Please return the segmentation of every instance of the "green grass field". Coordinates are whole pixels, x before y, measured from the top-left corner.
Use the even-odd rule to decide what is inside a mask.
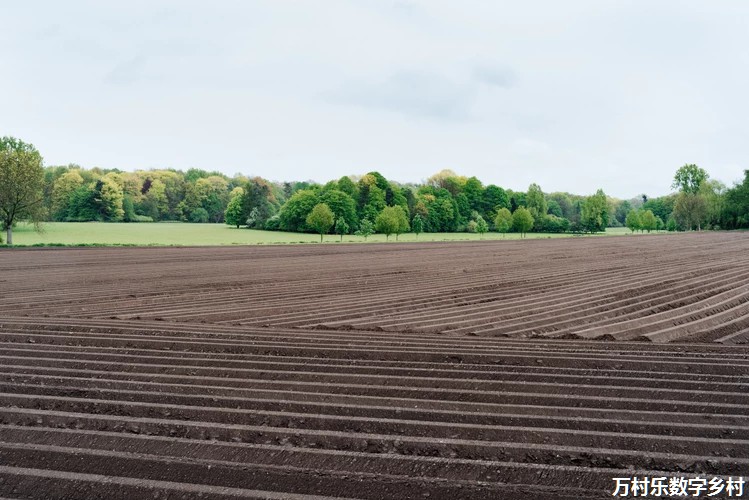
[[[311,234],[250,230],[242,228],[238,229],[222,224],[160,223],[143,223],[137,224],[88,222],[90,223],[43,223],[41,233],[35,232],[32,226],[21,224],[13,232],[14,245],[172,245],[177,246],[210,245],[292,244],[320,242],[319,235]],[[477,234],[463,233],[422,233],[417,237],[412,233],[400,235],[399,242],[503,240],[519,239],[520,235],[516,233],[509,233],[505,236],[491,232],[481,237]],[[572,234],[542,234],[528,233],[527,239],[572,237]],[[343,239],[343,243],[364,243],[364,238],[347,234]],[[622,235],[630,232],[626,228],[608,229],[605,235]],[[366,242],[385,242],[385,236],[377,234],[369,237]],[[324,238],[325,243],[338,243],[341,237],[327,234]],[[395,241],[395,237],[391,236],[389,241]]]

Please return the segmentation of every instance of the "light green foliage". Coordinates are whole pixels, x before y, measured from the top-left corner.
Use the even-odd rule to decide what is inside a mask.
[[[639,217],[641,226],[641,229],[650,232],[653,230],[657,229],[657,220],[655,216],[651,210],[645,210],[640,213]]]
[[[123,202],[123,194],[122,187],[117,183],[115,179],[109,176],[105,176],[96,184],[96,191],[98,195],[96,199],[99,205],[99,211],[101,215],[101,219],[105,221],[116,222],[122,220],[124,215]]]
[[[52,216],[53,220],[62,221],[66,220],[69,214],[69,203],[74,192],[85,184],[83,179],[78,171],[72,170],[62,175],[55,181],[52,193]]]
[[[524,207],[519,207],[512,215],[513,224],[513,228],[520,233],[522,237],[532,228],[534,223],[534,219],[529,210]]]
[[[244,190],[240,187],[236,187],[231,193],[231,198],[225,212],[225,220],[228,225],[236,226],[238,229],[244,221],[242,220],[243,212],[242,202],[243,204]]]
[[[608,201],[606,196],[600,188],[596,194],[586,197],[581,207],[580,223],[583,229],[588,232],[594,232],[605,231],[608,220]]]
[[[359,229],[353,234],[364,237],[365,240],[375,232],[374,224],[369,219],[365,219],[360,222]]]
[[[538,184],[532,183],[529,188],[525,198],[526,206],[530,212],[534,219],[538,220],[542,218],[547,214],[548,206],[543,192]]]
[[[315,205],[307,217],[306,220],[307,225],[320,235],[320,241],[323,242],[323,235],[329,232],[334,223],[334,215],[328,204],[320,203]]]
[[[335,227],[335,232],[340,235],[342,242],[343,240],[343,236],[348,233],[350,228],[344,217],[340,217],[336,220]]]
[[[403,208],[399,206],[393,207],[385,207],[375,220],[375,227],[377,231],[386,235],[387,240],[391,234],[396,234],[396,241],[399,235],[409,230],[409,226],[408,219]]]
[[[28,220],[34,223],[37,228],[44,214],[43,194],[44,180],[44,172],[41,156],[34,146],[11,137],[2,137],[0,141],[0,226],[6,230],[7,244],[13,244],[12,232],[13,225],[20,220]]]
[[[626,227],[630,229],[633,233],[636,231],[641,229],[641,225],[640,216],[637,210],[633,209],[630,209],[626,216],[625,223]]]
[[[697,194],[703,182],[708,179],[708,175],[706,171],[694,164],[686,164],[678,169],[674,177],[672,187],[679,190],[684,193],[693,194]]]
[[[672,232],[676,231],[678,227],[677,223],[674,217],[670,217],[666,223],[666,227],[667,231]]]
[[[501,208],[497,213],[494,222],[496,230],[504,235],[512,228],[513,222],[513,217],[509,209],[505,208]]]
[[[477,233],[479,233],[483,238],[483,235],[487,232],[489,228],[487,223],[485,219],[480,215],[478,215],[475,221],[476,225],[475,229]]]

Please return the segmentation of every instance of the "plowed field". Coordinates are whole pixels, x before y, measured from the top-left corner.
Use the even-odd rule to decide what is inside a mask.
[[[313,498],[566,499],[611,498],[614,476],[749,477],[749,345],[749,266],[749,233],[719,233],[639,237],[451,244],[198,248],[17,249],[0,252],[0,498]]]

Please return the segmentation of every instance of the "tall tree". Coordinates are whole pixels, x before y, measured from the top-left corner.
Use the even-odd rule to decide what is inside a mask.
[[[630,209],[626,216],[625,223],[626,227],[630,229],[633,233],[636,231],[641,229],[641,223],[639,211],[634,209]]]
[[[423,232],[424,226],[424,220],[421,215],[417,213],[412,220],[412,229],[418,239],[418,235]]]
[[[686,164],[678,169],[674,177],[672,187],[680,190],[681,192],[693,194],[697,194],[703,182],[709,177],[706,171],[694,164]],[[646,199],[642,201],[648,201]]]
[[[525,198],[526,206],[536,220],[542,219],[547,214],[548,206],[544,194],[541,188],[538,184],[533,183],[529,187]]]
[[[241,187],[235,187],[231,193],[231,198],[227,206],[224,217],[227,224],[231,225],[235,225],[237,229],[239,228],[242,223],[247,222],[245,217],[243,221],[243,209],[242,205],[244,194],[244,189]]]
[[[43,196],[44,178],[43,160],[36,148],[32,145],[11,137],[2,137],[0,141],[0,225],[6,230],[7,244],[12,245],[12,227],[18,220],[27,220],[33,223],[37,229],[44,214]]]
[[[586,197],[581,208],[581,215],[580,224],[585,231],[592,232],[596,232],[605,231],[608,220],[608,202],[605,194],[600,188],[596,194]]]
[[[510,211],[506,208],[501,208],[497,213],[494,221],[496,230],[501,233],[502,233],[504,237],[507,232],[512,228],[513,221],[513,217]]]

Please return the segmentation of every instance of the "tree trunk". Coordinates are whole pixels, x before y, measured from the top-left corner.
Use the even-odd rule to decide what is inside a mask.
[[[323,243],[323,235],[321,232],[320,237],[321,235],[321,243]]]
[[[11,245],[13,244],[12,237],[12,227],[10,224],[7,228],[6,235],[6,241],[7,245]]]

